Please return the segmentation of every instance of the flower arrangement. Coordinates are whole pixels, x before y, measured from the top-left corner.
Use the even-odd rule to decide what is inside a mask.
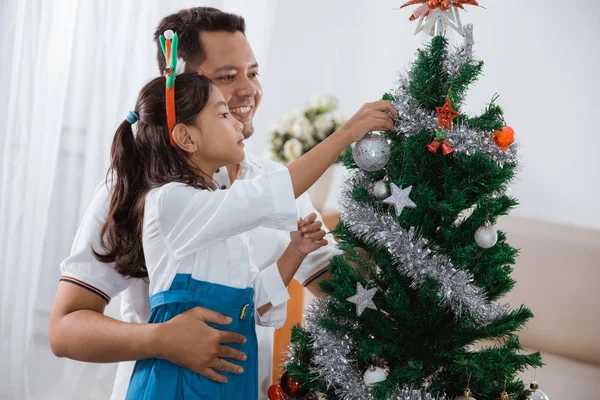
[[[345,120],[334,114],[338,106],[338,100],[335,96],[327,95],[322,95],[311,98],[304,109],[298,109],[286,116],[279,118],[273,125],[270,140],[271,145],[270,156],[273,160],[286,164],[293,162],[332,134],[344,124]]]

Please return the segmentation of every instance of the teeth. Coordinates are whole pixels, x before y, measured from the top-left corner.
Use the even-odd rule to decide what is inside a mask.
[[[251,108],[250,106],[246,106],[244,107],[238,107],[231,109],[231,112],[237,114],[244,114],[250,112]]]

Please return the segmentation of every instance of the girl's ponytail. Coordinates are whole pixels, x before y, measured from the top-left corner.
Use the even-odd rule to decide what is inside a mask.
[[[136,277],[147,277],[147,272],[144,261],[141,238],[142,232],[142,219],[139,214],[143,215],[143,198],[139,195],[144,190],[142,180],[143,169],[132,127],[139,117],[137,113],[131,111],[125,120],[120,124],[114,136],[111,148],[111,165],[107,182],[111,195],[110,207],[108,217],[101,231],[102,246],[108,253],[100,253],[93,249],[96,257],[103,262],[115,262],[117,271],[125,275]]]

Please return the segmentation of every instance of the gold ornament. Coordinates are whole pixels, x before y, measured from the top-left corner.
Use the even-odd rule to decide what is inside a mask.
[[[165,77],[169,77],[169,76],[173,75],[174,71],[175,70],[171,67],[168,67],[164,69],[164,75]]]
[[[500,400],[510,400],[508,393],[505,391],[503,391],[500,395]]]
[[[456,398],[456,400],[476,400],[476,399],[472,397],[472,393],[470,389],[468,388],[464,390],[463,396]]]

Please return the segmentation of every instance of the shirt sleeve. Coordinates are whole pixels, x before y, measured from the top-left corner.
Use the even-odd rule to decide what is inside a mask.
[[[276,263],[259,272],[253,284],[255,291],[255,308],[257,309],[271,302],[272,307],[260,316],[256,311],[256,322],[258,325],[278,328],[285,324],[287,308],[286,303],[290,298],[286,287],[283,282]]]
[[[103,250],[100,238],[100,232],[108,216],[110,197],[106,184],[102,183],[96,188],[91,202],[84,215],[73,242],[70,255],[61,263],[61,281],[66,281],[84,288],[100,296],[108,303],[128,286],[129,280],[116,271],[114,263],[103,263],[94,256],[92,249],[102,254]]]
[[[246,180],[236,180],[229,189],[213,191],[197,189],[181,184],[170,184],[164,186],[157,197],[158,221],[159,232],[175,257],[181,259],[191,253],[238,234],[249,231],[259,226],[290,231],[297,229],[296,217],[297,215],[291,179],[288,168],[266,174],[258,178]]]
[[[337,248],[335,239],[325,226],[322,227],[327,233],[324,239],[328,240],[328,244],[309,254],[305,259],[294,276],[296,280],[305,286],[325,272],[332,258],[342,252]],[[303,218],[312,213],[317,214],[317,220],[323,222],[322,216],[315,208],[307,194],[304,194],[296,200],[297,205],[298,215]]]

